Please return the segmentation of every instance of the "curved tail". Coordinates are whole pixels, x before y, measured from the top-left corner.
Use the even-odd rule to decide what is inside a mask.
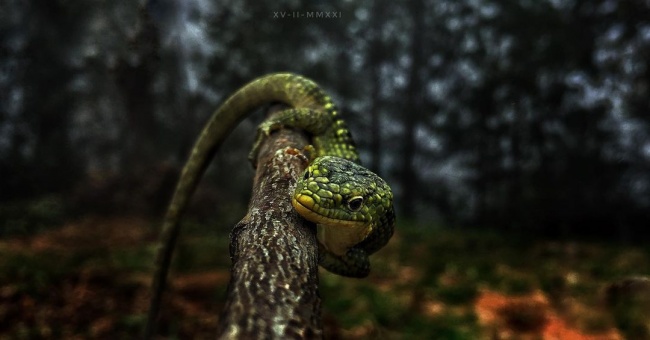
[[[312,80],[290,73],[277,73],[263,76],[254,80],[241,88],[231,96],[213,113],[199,136],[183,169],[172,199],[168,207],[164,220],[155,262],[155,269],[152,286],[152,295],[144,333],[144,339],[150,339],[155,330],[162,294],[165,288],[166,281],[173,252],[180,228],[179,221],[195,189],[210,161],[224,140],[238,123],[242,120],[253,110],[264,104],[274,102],[281,102],[295,108],[307,108],[320,109],[333,107],[331,100]]]

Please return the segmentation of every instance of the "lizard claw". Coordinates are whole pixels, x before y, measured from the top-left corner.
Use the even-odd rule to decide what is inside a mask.
[[[310,164],[317,156],[317,151],[314,145],[308,144],[303,148],[303,152],[308,155],[308,160]]]
[[[265,137],[267,137],[272,133],[284,127],[284,125],[278,122],[276,122],[272,120],[266,120],[259,125],[258,130],[258,138],[260,138],[259,134]]]
[[[263,121],[258,127],[256,137],[252,148],[249,154],[248,158],[254,168],[256,168],[256,161],[259,154],[260,149],[263,142],[266,137],[270,136],[270,134],[282,128],[282,125],[273,122],[267,121]]]

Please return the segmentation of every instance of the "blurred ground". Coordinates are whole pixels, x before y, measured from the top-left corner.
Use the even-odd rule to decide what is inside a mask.
[[[393,339],[410,338],[435,339],[624,339],[603,302],[603,289],[607,282],[624,276],[650,272],[649,250],[592,243],[510,240],[499,235],[482,232],[455,232],[419,227],[402,227],[389,246],[373,257],[373,272],[367,280],[344,279],[321,271],[321,294],[323,301],[325,331],[328,338],[359,339],[376,338]],[[136,217],[94,218],[90,217],[64,224],[31,237],[9,237],[0,241],[0,339],[65,338],[137,338],[144,323],[156,228],[151,221]],[[162,312],[161,335],[174,338],[209,338],[215,333],[229,277],[228,237],[195,226],[186,230],[178,250],[172,282]]]

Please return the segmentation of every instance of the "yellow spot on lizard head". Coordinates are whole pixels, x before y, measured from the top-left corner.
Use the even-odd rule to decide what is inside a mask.
[[[329,156],[323,156],[315,159],[297,183],[292,203],[297,212],[306,219],[322,226],[324,230],[324,244],[333,252],[338,254],[363,241],[373,229],[388,213],[392,214],[392,193],[390,188],[383,179],[367,169],[351,161],[341,158]],[[377,195],[382,197],[381,201],[376,199]]]

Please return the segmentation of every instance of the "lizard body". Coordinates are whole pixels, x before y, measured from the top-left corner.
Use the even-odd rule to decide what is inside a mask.
[[[317,224],[320,230],[319,263],[329,271],[345,276],[364,277],[369,273],[369,255],[385,245],[392,235],[395,221],[392,203],[392,191],[383,179],[362,166],[351,135],[331,98],[317,85],[309,79],[291,73],[277,73],[260,77],[239,89],[222,104],[211,116],[198,138],[185,165],[164,219],[153,282],[151,301],[145,334],[146,339],[152,334],[174,247],[179,231],[179,220],[204,171],[218,148],[233,128],[253,110],[268,103],[279,102],[291,107],[261,124],[250,158],[255,160],[260,145],[266,135],[284,126],[303,129],[311,135],[312,151],[312,160],[297,184],[292,203],[297,212],[306,219]]]

